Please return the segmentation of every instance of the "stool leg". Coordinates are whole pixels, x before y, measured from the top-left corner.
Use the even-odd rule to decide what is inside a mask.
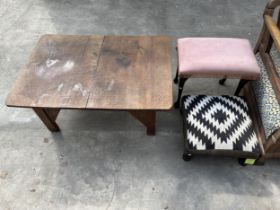
[[[222,78],[224,79],[219,80],[219,84],[221,85],[225,85],[224,84],[226,80],[226,78]]]
[[[173,81],[174,81],[175,84],[179,83],[178,82],[178,68],[177,66],[176,75]]]
[[[179,108],[180,104],[180,101],[183,89],[185,83],[188,78],[179,78],[179,84],[178,97],[176,103],[174,105],[175,108]]]
[[[236,90],[234,95],[237,96],[238,96],[240,92],[244,86],[248,81],[249,80],[245,80],[241,79]]]

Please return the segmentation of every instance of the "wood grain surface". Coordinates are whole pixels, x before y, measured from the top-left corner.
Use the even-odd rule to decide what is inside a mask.
[[[85,36],[43,35],[32,53],[27,64],[23,68],[19,76],[6,100],[6,105],[10,106],[31,107],[62,108],[86,108],[88,99],[92,85],[92,75],[97,66],[100,48],[103,41],[103,36]]]
[[[100,55],[99,63],[93,78],[93,84],[90,97],[88,103],[87,108],[116,109],[123,109],[127,110],[136,109],[149,109],[153,110],[170,109],[172,105],[172,93],[171,70],[170,45],[170,41],[169,37],[149,36],[105,36]]]
[[[32,53],[28,62],[22,70],[19,76],[6,100],[6,106],[55,108],[96,109],[137,110],[166,110],[172,107],[171,57],[170,52],[171,41],[169,37],[165,36],[84,36],[58,35],[44,35],[39,41]]]

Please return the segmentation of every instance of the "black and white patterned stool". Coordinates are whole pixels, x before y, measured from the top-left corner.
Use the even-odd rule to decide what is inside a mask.
[[[184,96],[181,102],[182,104],[181,109],[183,116],[184,128],[185,148],[184,159],[190,158],[192,154],[213,154],[230,156],[234,156],[240,158],[257,158],[260,153],[258,140],[253,127],[252,121],[249,115],[248,107],[243,97],[235,96],[212,96],[198,95],[196,96]]]

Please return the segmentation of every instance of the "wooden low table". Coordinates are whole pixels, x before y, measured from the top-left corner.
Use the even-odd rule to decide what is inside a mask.
[[[127,111],[147,127],[147,134],[154,135],[155,131],[156,111],[171,109],[172,105],[171,57],[170,53],[171,45],[170,37],[165,36],[106,36],[86,35],[82,36],[70,35],[44,35],[40,39],[37,45],[33,51],[27,63],[22,69],[18,78],[15,83],[6,100],[6,106],[32,108],[50,131],[59,131],[59,127],[55,121],[61,109],[85,109],[108,110],[122,110]]]

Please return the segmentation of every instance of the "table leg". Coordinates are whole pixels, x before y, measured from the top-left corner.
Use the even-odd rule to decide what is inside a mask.
[[[60,131],[60,129],[56,122],[55,121],[60,110],[61,109],[53,109],[37,108],[33,108],[33,109],[38,116],[45,125],[50,131],[55,132]]]
[[[128,112],[135,117],[138,120],[145,126],[146,126],[147,130],[146,129],[147,135],[155,135],[155,131],[156,115],[156,111],[146,110],[133,110]]]

